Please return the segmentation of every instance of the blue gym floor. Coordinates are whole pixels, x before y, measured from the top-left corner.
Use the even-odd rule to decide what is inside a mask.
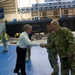
[[[31,49],[31,61],[30,59],[27,63],[26,61],[26,71],[27,75],[51,75],[51,74],[53,70],[50,65],[49,60],[48,62],[48,57],[47,50],[44,48],[38,47],[40,46],[34,47],[34,45]],[[0,75],[14,75],[13,71],[15,66],[16,60],[16,45],[9,45],[9,52],[2,52],[3,50],[3,46],[0,46]],[[59,64],[59,59],[58,62]]]

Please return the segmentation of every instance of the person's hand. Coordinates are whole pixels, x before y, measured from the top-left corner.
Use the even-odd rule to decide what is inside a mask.
[[[43,49],[45,46],[45,44],[41,43],[40,45]]]

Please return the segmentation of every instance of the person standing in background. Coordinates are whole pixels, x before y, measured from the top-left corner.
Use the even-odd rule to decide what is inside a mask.
[[[53,69],[54,70],[51,75],[58,75],[59,71],[58,62],[57,63],[58,59],[57,56],[57,52],[55,48],[55,46],[54,44],[52,48],[47,48],[48,56],[49,61],[51,65],[51,66]],[[55,34],[55,32],[53,31],[51,31],[50,25],[47,25],[48,36],[47,39],[47,44],[51,43],[53,38]]]
[[[58,62],[57,53],[57,52],[55,48],[55,46],[54,44],[51,48],[47,48],[48,56],[48,58],[52,68],[53,68],[53,71],[51,75],[58,75],[59,71],[59,68],[57,60]],[[49,44],[53,43],[53,38],[55,34],[55,32],[53,31],[51,31],[50,25],[47,25],[48,36],[47,37],[47,44]]]
[[[4,31],[3,30],[1,38],[3,43],[4,48],[3,52],[8,52],[8,42],[9,38],[8,34]]]
[[[28,45],[26,55],[26,61],[30,60],[31,54],[31,46]],[[32,41],[32,37],[31,39],[32,34],[29,34],[28,36],[31,41]]]

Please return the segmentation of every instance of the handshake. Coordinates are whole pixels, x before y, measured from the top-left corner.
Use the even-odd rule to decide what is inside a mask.
[[[42,43],[41,42],[40,47],[41,47],[43,48],[47,45]]]

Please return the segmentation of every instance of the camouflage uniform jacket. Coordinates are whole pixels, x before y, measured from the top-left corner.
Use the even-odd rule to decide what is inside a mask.
[[[51,48],[55,43],[55,47],[57,51],[58,52],[60,57],[62,58],[66,57],[67,53],[71,53],[69,52],[74,53],[75,53],[74,49],[75,51],[75,45],[74,36],[70,30],[65,27],[61,27],[55,34],[53,38],[51,43],[46,45],[47,48]]]
[[[55,34],[55,32],[50,32],[52,33],[48,33],[47,40],[47,44],[50,44],[52,41],[52,39]],[[47,52],[51,54],[51,53],[55,52],[55,45],[52,46],[54,47],[48,48],[47,47]]]

